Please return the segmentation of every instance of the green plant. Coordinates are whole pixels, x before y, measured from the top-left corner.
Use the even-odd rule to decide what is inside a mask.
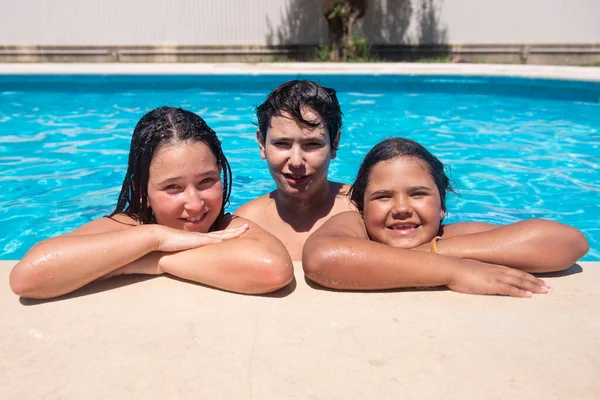
[[[374,59],[371,55],[371,47],[368,43],[366,36],[361,32],[357,29],[353,29],[351,39],[351,43],[348,56],[348,61],[358,62],[362,62],[373,61]]]
[[[329,31],[329,47],[330,51],[329,58],[330,61],[347,61],[357,56],[352,54],[354,47],[353,42],[354,28],[357,21],[365,15],[367,8],[367,0],[323,0],[323,7],[324,15],[327,20]],[[366,48],[363,46],[362,51]]]
[[[329,61],[330,53],[330,47],[327,45],[319,45],[316,52],[315,61],[320,62],[325,62]]]

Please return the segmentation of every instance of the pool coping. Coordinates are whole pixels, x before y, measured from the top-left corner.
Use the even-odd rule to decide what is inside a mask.
[[[152,74],[165,75],[224,74],[252,75],[257,74],[308,74],[315,75],[338,74],[342,75],[357,74],[361,75],[365,74],[422,75],[443,75],[494,76],[551,79],[561,79],[600,82],[600,67],[583,67],[544,65],[483,64],[387,63],[30,63],[0,63],[0,74],[11,75],[29,74],[33,75],[52,74],[63,74],[86,75],[91,74],[124,75]]]
[[[3,328],[0,344],[3,365],[0,381],[4,398],[83,398],[98,399],[114,397],[159,399],[168,398],[286,399],[373,398],[465,399],[527,398],[537,400],[573,398],[595,400],[600,398],[600,384],[599,319],[592,317],[600,312],[597,289],[600,284],[600,262],[581,262],[561,276],[544,277],[553,286],[549,294],[523,299],[495,296],[470,296],[446,290],[407,290],[376,292],[336,292],[320,289],[305,281],[300,263],[295,263],[295,282],[281,292],[268,296],[246,296],[229,293],[166,277],[118,277],[90,285],[73,294],[45,302],[20,299],[8,289],[8,274],[15,261],[0,261],[0,299]]]

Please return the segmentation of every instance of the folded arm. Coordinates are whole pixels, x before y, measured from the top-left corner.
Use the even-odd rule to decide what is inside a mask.
[[[290,256],[282,243],[275,237],[252,222],[239,217],[231,217],[231,221],[221,228],[235,228],[246,224],[250,228],[241,236],[219,243],[175,253],[164,253],[159,257],[158,266],[161,271],[183,278],[230,291],[249,294],[255,294],[271,292],[287,285],[293,278],[293,266]]]
[[[588,242],[580,231],[572,227],[553,221],[537,219],[533,219],[502,226],[474,223],[458,223],[447,226],[441,240],[437,241],[437,250],[439,254],[451,257],[476,260],[488,263],[499,264],[529,272],[547,272],[563,270],[571,266],[589,250]],[[419,247],[420,250],[429,251],[429,243]]]
[[[534,293],[545,293],[547,289],[544,282],[526,273],[499,265],[489,264],[471,260],[464,260],[413,250],[396,248],[369,240],[360,214],[356,212],[346,212],[334,216],[308,238],[303,249],[303,267],[308,278],[326,287],[345,290],[368,290],[446,285],[452,289],[465,293],[484,294],[503,294],[523,297],[527,297]]]
[[[159,225],[139,225],[127,216],[116,216],[112,219],[104,218],[91,222],[68,234],[46,240],[35,245],[11,271],[10,284],[13,291],[19,295],[32,298],[49,298],[71,292],[97,279],[128,273],[159,274],[166,272],[181,277],[228,290],[246,293],[264,293],[286,285],[292,278],[292,264],[283,246],[278,240],[254,225],[246,233],[248,222],[240,219],[228,225],[226,230],[205,234],[185,232]],[[245,236],[239,241],[232,241],[240,236]]]

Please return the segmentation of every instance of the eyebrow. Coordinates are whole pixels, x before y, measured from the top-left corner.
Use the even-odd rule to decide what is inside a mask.
[[[394,192],[394,190],[388,189],[382,189],[373,192],[370,194],[371,196],[376,195],[380,195],[384,194],[386,195],[395,193]],[[432,191],[432,189],[428,187],[424,186],[416,186],[408,188],[411,191],[420,191],[418,190]]]
[[[432,189],[432,188],[425,186],[417,186],[409,188],[416,191],[417,190],[424,190],[431,191]]]
[[[218,175],[219,173],[218,169],[211,169],[213,170],[208,170],[199,174],[195,175],[195,178],[199,178],[212,175]],[[169,183],[175,182],[185,177],[181,176],[178,176],[170,177],[159,182],[158,183],[159,186],[162,185]]]
[[[305,135],[300,139],[303,140],[326,140],[326,133],[318,133],[320,134],[315,134],[313,135],[309,134]],[[271,134],[269,138],[271,140],[292,140],[292,139],[291,135],[288,135],[284,133],[284,134],[279,135],[275,135]]]
[[[371,193],[370,195],[372,196],[376,195],[380,195],[385,194],[385,195],[392,194],[395,192],[392,190],[378,190],[376,191]]]

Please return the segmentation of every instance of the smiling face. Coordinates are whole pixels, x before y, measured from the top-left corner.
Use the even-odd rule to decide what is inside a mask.
[[[332,147],[328,132],[321,124],[315,128],[301,124],[287,113],[283,111],[280,115],[272,117],[265,139],[257,132],[262,158],[267,160],[269,169],[278,189],[292,196],[310,196],[317,193],[327,187],[327,177],[330,161],[335,158],[336,152]],[[318,122],[320,117],[310,109],[304,109],[303,116],[306,120]],[[339,133],[334,140],[333,147],[336,148],[339,137]]]
[[[381,161],[373,166],[369,175],[365,193],[363,215],[367,231],[372,240],[399,248],[414,248],[429,241],[438,234],[441,222],[444,216],[441,206],[441,200],[439,191],[425,163],[416,157],[401,156],[385,161]]]
[[[150,165],[148,188],[148,194],[149,204],[159,224],[187,231],[207,233],[219,215],[221,210],[223,197],[222,184],[216,158],[208,146],[201,142],[178,142],[168,144],[156,151]]]

